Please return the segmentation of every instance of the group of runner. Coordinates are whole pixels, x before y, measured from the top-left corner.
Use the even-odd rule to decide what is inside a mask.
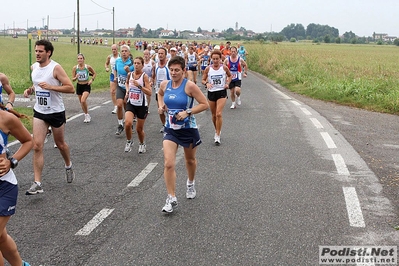
[[[139,140],[139,153],[145,152],[146,148],[144,140],[144,121],[148,114],[149,103],[154,89],[158,112],[162,126],[160,132],[164,133],[163,149],[164,155],[164,177],[168,194],[165,205],[162,209],[163,212],[170,213],[178,206],[175,193],[176,173],[175,169],[177,149],[179,145],[183,146],[187,172],[187,185],[186,198],[191,199],[196,197],[195,183],[196,159],[196,148],[201,142],[194,114],[210,108],[212,115],[212,120],[215,130],[214,141],[216,145],[221,145],[221,133],[223,120],[222,113],[227,100],[229,89],[232,102],[230,109],[234,109],[241,104],[241,78],[247,76],[248,66],[242,57],[247,55],[243,46],[235,47],[229,42],[219,45],[171,43],[148,44],[143,53],[143,57],[135,57],[133,69],[130,69],[131,63],[129,58],[130,48],[126,45],[121,45],[121,52],[119,56],[116,48],[112,46],[112,54],[107,57],[105,66],[107,71],[113,70],[110,75],[111,89],[111,96],[116,95],[118,119],[119,124],[116,134],[120,135],[124,128],[126,132],[126,139],[125,152],[129,152],[133,143],[131,131],[134,117],[138,117],[136,129]],[[207,98],[197,85],[198,70],[202,76],[201,81],[207,91]],[[119,115],[122,108],[124,102],[125,116],[124,120]],[[198,104],[194,107],[194,99]],[[122,126],[124,121],[126,127]]]
[[[162,212],[171,213],[177,206],[176,189],[176,154],[179,146],[183,146],[187,173],[187,185],[186,198],[191,199],[196,198],[195,175],[197,165],[196,150],[201,141],[194,114],[200,113],[210,107],[215,130],[214,143],[219,146],[222,123],[222,111],[227,99],[227,89],[231,89],[232,109],[241,104],[240,96],[241,76],[246,77],[247,65],[244,59],[245,53],[238,56],[239,50],[228,42],[222,47],[218,45],[187,43],[149,43],[141,56],[132,58],[129,45],[122,45],[119,52],[117,44],[111,46],[112,53],[106,58],[105,71],[110,72],[110,86],[111,98],[114,105],[112,112],[117,115],[118,125],[116,135],[120,135],[125,129],[126,137],[125,152],[130,152],[133,144],[132,136],[133,122],[136,121],[136,130],[139,141],[138,153],[146,153],[144,126],[152,93],[154,91],[163,132],[164,176],[168,195]],[[6,224],[15,210],[18,191],[17,180],[12,170],[33,148],[33,161],[34,181],[25,194],[32,195],[44,192],[42,185],[42,174],[44,163],[43,148],[50,129],[53,134],[54,141],[65,163],[65,176],[67,183],[72,183],[75,177],[72,165],[70,149],[65,140],[65,108],[61,94],[75,92],[72,82],[76,82],[76,92],[84,114],[84,123],[91,123],[91,117],[88,112],[87,99],[91,91],[91,86],[97,74],[93,67],[85,63],[85,55],[77,54],[77,63],[72,70],[72,81],[61,66],[51,59],[54,49],[52,42],[45,40],[38,40],[35,44],[36,63],[31,66],[33,85],[24,91],[25,98],[35,93],[36,102],[34,107],[33,138],[18,119],[24,116],[13,110],[15,95],[6,76],[0,72],[0,93],[4,89],[9,96],[6,105],[0,97],[0,228],[1,253],[0,264],[4,258],[12,264],[29,265],[20,258],[15,243],[6,231]],[[7,145],[9,133],[22,143],[14,154],[8,153]],[[202,82],[207,91],[207,97],[196,84],[198,70],[202,76]]]
[[[241,83],[242,77],[246,77],[248,68],[247,63],[243,58],[248,54],[242,45],[232,46],[230,42],[213,45],[209,43],[196,43],[168,42],[149,43],[143,53],[143,67],[139,63],[139,68],[143,68],[136,75],[146,73],[145,77],[148,77],[149,84],[143,83],[154,89],[155,95],[155,100],[158,101],[158,92],[160,84],[163,80],[171,80],[170,72],[167,65],[170,59],[177,55],[185,59],[185,77],[197,85],[197,76],[202,75],[201,82],[205,85],[212,114],[212,119],[215,129],[215,133],[214,140],[216,145],[221,145],[220,135],[222,123],[222,113],[228,97],[227,88],[230,92],[229,95],[232,102],[230,108],[234,109],[241,104]],[[118,117],[118,127],[116,133],[119,136],[125,128],[128,139],[124,151],[131,151],[131,144],[133,143],[130,137],[131,122],[123,119],[124,96],[128,87],[126,81],[127,76],[134,68],[132,61],[128,54],[130,54],[130,48],[126,45],[121,46],[120,54],[116,45],[111,46],[112,52],[107,58],[105,65],[107,71],[114,69],[110,74],[110,85],[111,97],[115,106],[112,113],[117,113]],[[141,100],[135,104],[144,105],[146,117],[151,99],[151,91],[145,90],[146,92],[138,96]],[[164,133],[164,127],[166,120],[165,114],[161,112],[160,116],[161,126],[160,132]],[[119,68],[115,66],[119,57],[119,63],[124,62]],[[145,147],[142,137],[140,138],[139,143]],[[133,66],[133,68],[127,71],[124,69],[128,66]],[[144,121],[139,121],[141,130]],[[117,78],[117,84],[114,80],[116,75],[120,75]],[[141,119],[145,119],[144,114],[140,114]],[[135,117],[137,117],[137,112],[133,112]],[[124,121],[128,122],[123,126]],[[144,132],[138,135],[143,136]],[[215,58],[211,58],[213,53]],[[216,96],[215,91],[219,91]]]

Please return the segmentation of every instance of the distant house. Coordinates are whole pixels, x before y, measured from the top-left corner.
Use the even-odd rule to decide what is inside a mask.
[[[386,33],[374,33],[373,36],[374,40],[382,40],[386,42],[391,42],[395,40],[396,38],[397,40],[397,36],[390,36]]]
[[[26,29],[14,28],[16,29],[9,29],[5,32],[9,35],[26,35],[27,33]]]
[[[167,37],[171,37],[174,36],[174,31],[170,30],[162,30],[159,35],[159,38]]]
[[[384,41],[388,42],[392,42],[396,39],[398,38],[395,36],[388,36],[388,35],[384,37]]]
[[[374,33],[373,36],[374,40],[382,40],[387,36],[389,35],[386,33]]]

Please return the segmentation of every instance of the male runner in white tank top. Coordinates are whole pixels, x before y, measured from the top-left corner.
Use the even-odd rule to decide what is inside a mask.
[[[66,182],[71,183],[75,176],[72,166],[69,147],[64,139],[66,118],[64,104],[62,98],[61,93],[74,93],[74,88],[71,81],[63,68],[57,63],[50,59],[54,50],[52,43],[46,40],[38,40],[35,45],[36,62],[32,66],[32,76],[33,86],[24,91],[24,96],[27,97],[35,92],[36,100],[34,108],[33,131],[34,153],[33,157],[34,177],[34,181],[31,187],[26,192],[27,195],[32,195],[44,192],[41,184],[44,162],[43,147],[48,127],[51,126],[53,134],[54,140],[65,162],[66,176]]]

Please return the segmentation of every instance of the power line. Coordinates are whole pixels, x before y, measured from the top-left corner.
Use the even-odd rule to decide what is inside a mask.
[[[91,1],[91,2],[100,7],[104,9],[110,11],[114,11],[112,9],[106,8],[100,5],[92,0]]]
[[[104,12],[89,14],[79,15],[82,16],[89,16],[101,14],[108,13],[108,11],[104,11]]]

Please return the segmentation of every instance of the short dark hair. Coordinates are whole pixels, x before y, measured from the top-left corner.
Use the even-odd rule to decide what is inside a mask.
[[[175,56],[171,58],[168,63],[168,67],[170,67],[172,65],[176,64],[180,65],[183,70],[185,69],[185,59],[183,57],[179,56]]]
[[[210,57],[213,58],[211,57],[215,54],[219,56],[221,58],[222,58],[222,54],[221,51],[216,49],[217,50],[213,50],[211,53]]]
[[[141,61],[142,65],[144,65],[144,59],[140,56],[138,56],[133,59],[136,60],[136,59]]]
[[[54,49],[54,48],[51,42],[47,40],[44,39],[36,41],[35,46],[38,46],[43,45],[45,49],[46,52],[51,51],[49,58],[50,57],[51,57],[53,53]]]

